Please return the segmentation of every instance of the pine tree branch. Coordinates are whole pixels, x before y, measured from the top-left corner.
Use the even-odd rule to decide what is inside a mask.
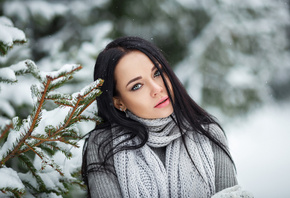
[[[19,157],[24,163],[28,169],[29,169],[31,173],[34,177],[39,185],[39,189],[46,190],[46,188],[42,179],[37,173],[37,171],[34,166],[33,164],[28,157],[23,154],[20,154]]]
[[[63,126],[59,131],[60,131],[65,128],[65,127],[69,125],[70,121],[71,121],[74,114],[77,109],[80,102],[83,98],[84,97],[78,97],[78,99],[74,107],[73,108],[72,112],[71,112],[69,117],[65,124]]]
[[[24,191],[20,191],[16,188],[3,188],[5,189],[1,189],[1,192],[5,194],[8,192],[10,192],[15,196],[13,197],[18,198],[22,197],[23,193],[24,195]],[[9,196],[7,195],[7,197],[11,197]]]
[[[41,169],[45,169],[46,165],[52,167],[54,171],[59,173],[60,177],[59,180],[61,183],[68,182],[82,186],[82,183],[76,178],[68,180],[65,177],[61,167],[54,160],[52,156],[58,151],[60,151],[68,158],[72,157],[72,153],[67,148],[68,144],[74,147],[79,147],[76,142],[80,137],[77,130],[73,125],[79,121],[88,120],[94,120],[93,117],[87,116],[82,116],[85,110],[93,103],[95,99],[101,92],[97,87],[101,86],[103,81],[97,81],[89,85],[78,93],[72,95],[54,94],[56,93],[49,94],[52,90],[59,87],[69,79],[68,75],[81,68],[82,67],[75,68],[70,72],[65,73],[65,75],[59,72],[55,74],[58,77],[46,75],[46,78],[38,71],[36,65],[32,65],[31,67],[34,72],[34,76],[38,77],[42,84],[41,88],[33,87],[31,89],[35,103],[35,108],[33,111],[32,115],[22,122],[19,119],[14,122],[8,127],[14,127],[17,133],[22,134],[15,144],[0,163],[4,165],[8,160],[17,156],[25,163],[29,171],[36,180],[36,187],[28,181],[24,181],[26,188],[31,188],[32,191],[37,193],[46,192],[64,193],[67,187],[61,188],[56,186],[57,189],[50,189],[45,186],[46,180],[42,179],[43,175],[42,173],[35,169],[34,165],[31,161],[26,152],[32,150],[33,156],[37,155],[41,160]],[[55,104],[58,104],[58,108],[65,107],[70,108],[64,120],[56,126],[48,125],[43,128],[41,121],[42,116],[49,115],[48,111],[42,111],[44,103],[48,100],[53,100]],[[7,134],[10,130],[7,126],[1,135],[1,138],[5,137],[4,132]],[[44,130],[45,134],[41,131]]]
[[[60,105],[64,105],[62,103],[55,101],[54,102],[54,103]],[[67,104],[64,106],[72,107],[73,108],[75,106]]]
[[[30,136],[34,139],[36,139],[40,141],[34,145],[32,146],[35,147],[36,147],[43,143],[47,141],[58,141],[71,144],[71,143],[64,140],[57,138],[59,139],[50,139],[60,134],[69,124],[72,119],[74,113],[78,107],[78,105],[80,102],[82,98],[83,97],[79,97],[74,107],[73,108],[72,113],[71,111],[70,115],[65,124],[58,128],[54,133],[50,134],[50,131],[47,138],[39,138],[32,136]],[[24,153],[32,149],[29,146],[27,149],[20,151],[20,153]],[[75,146],[74,144],[73,146]]]
[[[33,149],[30,145],[25,142],[24,143],[25,145],[37,155],[42,159],[43,159],[41,155]]]
[[[57,141],[61,141],[58,139],[49,139],[54,136],[49,136],[46,138],[41,138],[33,136],[29,136],[32,138],[43,142],[50,142],[48,141],[52,142]],[[25,151],[23,152],[25,152],[29,150],[29,149]],[[37,145],[39,145],[38,143]]]
[[[11,130],[9,129],[13,129],[13,124],[11,123],[9,124],[7,124],[4,129],[2,133],[1,132],[0,140],[6,136],[6,134]]]
[[[47,77],[51,78],[52,82],[53,81],[62,77],[63,77],[73,74],[74,72],[79,70],[83,68],[80,64],[79,66],[71,70],[70,72],[64,73],[63,74],[56,77],[52,78],[48,76],[46,77],[49,78]]]
[[[9,159],[14,157],[17,153],[22,145],[23,145],[27,138],[29,138],[29,137],[33,131],[36,123],[39,117],[39,115],[41,111],[42,106],[45,100],[45,96],[47,92],[49,85],[51,82],[52,78],[48,77],[47,78],[47,82],[45,86],[44,91],[43,91],[41,99],[40,99],[38,107],[33,119],[31,126],[30,126],[28,131],[22,138],[14,148],[14,149],[10,151],[8,155],[1,161],[1,165],[5,164]]]
[[[94,101],[95,100],[92,100],[86,105],[85,106],[80,112],[77,117],[78,117],[84,112],[86,108],[90,106]],[[88,94],[87,93],[87,95],[88,95]]]

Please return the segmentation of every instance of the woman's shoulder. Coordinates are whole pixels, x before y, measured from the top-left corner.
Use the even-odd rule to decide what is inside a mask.
[[[104,128],[100,129],[95,129],[91,131],[86,139],[86,143],[84,149],[86,151],[87,159],[89,163],[94,162],[99,162],[104,160],[106,156],[107,153],[111,150],[112,146],[111,130],[108,128]]]
[[[96,145],[98,145],[108,138],[109,137],[111,132],[110,128],[96,128],[87,134],[87,139],[86,137],[88,145],[92,144],[93,142]]]
[[[88,135],[90,139],[92,137],[101,135],[107,132],[110,132],[110,128],[97,128],[93,129],[92,131],[90,131]]]

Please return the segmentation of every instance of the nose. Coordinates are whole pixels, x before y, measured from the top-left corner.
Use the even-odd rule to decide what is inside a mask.
[[[163,87],[157,83],[153,81],[151,81],[150,84],[151,92],[151,96],[154,97],[159,96],[157,95],[163,92]]]

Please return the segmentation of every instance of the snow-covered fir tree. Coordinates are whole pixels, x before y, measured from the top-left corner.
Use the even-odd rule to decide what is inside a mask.
[[[76,124],[82,121],[92,121],[95,123],[100,121],[95,114],[96,110],[88,110],[90,106],[101,92],[99,88],[104,82],[100,79],[86,86],[79,91],[72,94],[63,93],[58,91],[58,88],[62,86],[70,80],[75,72],[80,70],[82,66],[74,64],[66,64],[56,71],[48,72],[41,72],[34,62],[30,60],[25,60],[7,67],[0,68],[0,87],[5,83],[7,88],[13,83],[21,87],[16,76],[22,75],[27,78],[34,78],[37,82],[30,87],[30,93],[18,92],[16,97],[22,97],[23,93],[31,95],[33,108],[25,119],[21,119],[15,112],[9,103],[2,99],[1,105],[0,128],[0,197],[62,197],[70,193],[73,186],[84,187],[80,177],[81,149],[83,143],[81,134],[76,126]],[[2,55],[9,53],[9,49],[16,44],[27,42],[24,33],[20,30],[14,27],[12,22],[7,17],[0,17],[0,24],[1,29],[0,42],[0,46]],[[47,109],[45,103],[54,103],[54,106]]]

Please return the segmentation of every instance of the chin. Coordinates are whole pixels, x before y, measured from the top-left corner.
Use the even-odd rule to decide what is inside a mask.
[[[161,114],[155,116],[156,119],[161,118],[165,118],[169,116],[173,113],[173,109],[172,111],[165,112]]]

